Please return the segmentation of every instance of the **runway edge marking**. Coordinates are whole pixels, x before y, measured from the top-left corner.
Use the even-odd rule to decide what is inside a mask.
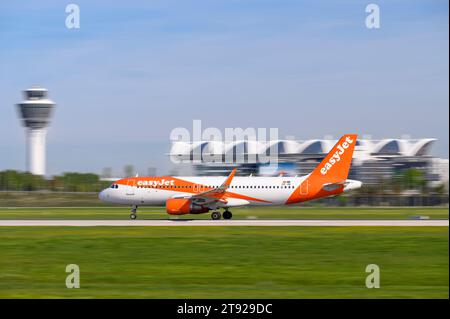
[[[356,226],[361,227],[365,226],[369,227],[373,226],[378,227],[395,227],[426,226],[449,227],[449,220],[246,220],[222,221],[202,220],[137,220],[133,221],[123,220],[0,220],[0,227],[29,226],[27,227],[49,226],[72,227],[97,227],[101,226],[114,227],[129,227],[172,226],[306,226],[308,227],[313,226],[318,227],[322,226],[343,227],[349,227]]]

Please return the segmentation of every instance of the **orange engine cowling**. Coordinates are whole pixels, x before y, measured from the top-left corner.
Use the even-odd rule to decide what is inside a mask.
[[[209,208],[208,208],[193,204],[191,200],[186,198],[175,198],[173,199],[168,199],[166,202],[166,209],[167,213],[173,215],[192,214],[196,214],[205,213],[209,211]]]

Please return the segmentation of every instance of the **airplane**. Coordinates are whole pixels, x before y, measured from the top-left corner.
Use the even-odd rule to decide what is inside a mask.
[[[111,186],[99,192],[99,199],[106,202],[132,206],[130,217],[133,220],[137,218],[137,210],[139,206],[165,206],[168,215],[201,214],[211,212],[211,218],[215,220],[233,218],[230,208],[244,206],[261,206],[290,205],[331,196],[335,196],[348,191],[360,188],[363,182],[347,179],[357,139],[356,133],[343,135],[317,167],[308,175],[296,177],[279,176],[275,177],[239,176],[235,177],[236,169],[231,172],[228,177],[211,176],[193,177],[174,177],[170,176],[152,177],[128,177],[113,182]],[[224,210],[223,214],[220,213],[220,208]]]

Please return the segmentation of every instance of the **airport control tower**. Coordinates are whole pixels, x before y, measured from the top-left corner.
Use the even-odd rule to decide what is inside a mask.
[[[26,129],[27,167],[27,171],[36,175],[45,175],[45,160],[46,138],[47,129],[53,109],[55,105],[53,101],[50,100],[46,97],[48,92],[45,88],[34,86],[24,91],[25,100],[17,104],[19,114]]]

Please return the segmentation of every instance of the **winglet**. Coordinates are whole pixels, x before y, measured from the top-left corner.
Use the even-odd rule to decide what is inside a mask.
[[[230,174],[225,181],[220,187],[220,188],[224,188],[225,189],[229,187],[237,171],[236,167]]]

